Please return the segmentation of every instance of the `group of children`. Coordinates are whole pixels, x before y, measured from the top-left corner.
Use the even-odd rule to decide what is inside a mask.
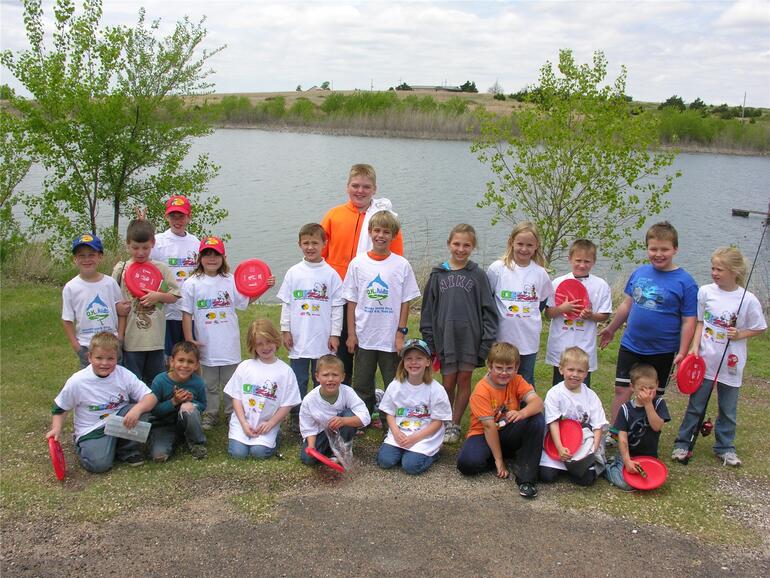
[[[84,368],[70,378],[54,402],[51,436],[61,438],[65,411],[74,410],[76,447],[82,465],[93,472],[108,469],[115,457],[135,466],[143,461],[138,444],[104,435],[104,419],[117,413],[129,428],[148,413],[153,423],[147,450],[154,461],[166,461],[178,443],[186,442],[194,458],[206,457],[205,431],[217,425],[221,404],[229,421],[228,453],[235,458],[267,458],[275,453],[281,423],[290,416],[302,436],[301,461],[314,464],[308,448],[332,457],[331,435],[349,443],[377,409],[386,435],[376,459],[382,469],[400,465],[408,474],[421,474],[437,459],[442,445],[460,441],[462,419],[470,404],[470,424],[456,464],[468,476],[492,469],[501,479],[510,476],[505,461],[510,457],[521,496],[536,497],[538,479],[549,483],[564,473],[579,485],[590,485],[603,473],[611,483],[628,490],[622,470],[635,471],[635,456],[657,456],[659,434],[669,415],[663,396],[673,366],[691,351],[705,358],[707,378],[690,400],[671,458],[686,461],[688,443],[714,382],[718,381],[719,412],[715,453],[728,465],[740,465],[734,446],[738,386],[746,359],[746,339],[767,329],[758,299],[743,289],[747,264],[736,248],[718,249],[712,257],[712,283],[699,289],[692,277],[672,262],[678,248],[677,231],[666,221],[650,228],[646,236],[649,263],[635,270],[626,285],[624,299],[607,328],[598,328],[613,313],[609,285],[590,271],[596,261],[595,244],[577,239],[569,250],[570,273],[552,280],[545,269],[538,230],[531,222],[518,223],[509,237],[505,254],[485,272],[470,258],[478,242],[472,225],[454,226],[447,239],[448,258],[432,270],[422,295],[409,262],[401,255],[400,224],[389,203],[375,203],[376,178],[370,165],[353,165],[348,181],[349,202],[330,211],[321,223],[302,226],[297,237],[304,259],[288,270],[277,294],[282,303],[279,332],[268,319],[252,320],[246,337],[250,358],[241,362],[237,309],[246,309],[250,300],[239,292],[229,271],[222,240],[211,236],[199,241],[186,230],[192,212],[187,198],[174,195],[167,203],[168,231],[155,237],[151,223],[141,218],[128,224],[127,245],[131,260],[116,265],[111,279],[97,272],[103,249],[95,235],[81,235],[71,246],[80,274],[63,288],[64,329]],[[589,380],[597,365],[596,341],[604,348],[623,324],[610,422]],[[164,276],[162,287],[136,298],[125,287],[126,266],[151,260]],[[545,359],[553,368],[553,385],[542,400],[535,390],[535,367],[544,313],[551,320]],[[579,448],[573,453],[561,443],[559,421],[566,418],[580,422],[584,434]],[[591,305],[576,299],[556,303],[555,290],[567,278],[583,283]],[[420,339],[407,339],[410,302],[421,296]],[[555,460],[542,449],[547,430],[559,454]],[[379,403],[374,386],[377,368],[386,387]],[[607,460],[604,446],[616,440],[619,447],[616,458]],[[488,371],[472,390],[472,372],[483,365]],[[282,344],[288,349],[289,365],[275,355]],[[432,367],[438,366],[443,380],[434,381]]]

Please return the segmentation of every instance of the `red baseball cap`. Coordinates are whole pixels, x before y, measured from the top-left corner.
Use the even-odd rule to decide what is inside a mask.
[[[190,217],[191,211],[191,205],[189,200],[185,197],[181,195],[172,195],[167,201],[165,214],[167,215],[173,212],[180,212]]]
[[[199,253],[206,249],[212,249],[221,255],[225,255],[225,247],[223,241],[219,237],[213,236],[209,236],[202,239],[199,248]]]

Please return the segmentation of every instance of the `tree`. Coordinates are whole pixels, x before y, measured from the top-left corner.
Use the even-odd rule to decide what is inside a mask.
[[[412,87],[405,82],[403,82],[403,83],[395,87],[396,92],[397,91],[413,91]]]
[[[706,104],[698,97],[689,104],[688,108],[691,110],[705,110],[708,108]]]
[[[664,102],[659,105],[658,109],[673,108],[683,112],[687,108],[682,98],[676,95],[673,95]]]
[[[294,90],[297,92],[301,92],[302,90],[302,89],[301,85],[297,85],[296,89]]]
[[[193,138],[209,134],[212,127],[185,107],[181,96],[209,91],[207,60],[224,47],[210,51],[198,49],[207,34],[202,20],[194,24],[186,18],[178,22],[171,35],[159,37],[159,21],[146,24],[144,10],[140,10],[136,26],[100,27],[102,0],[84,0],[81,14],[77,14],[73,0],[57,0],[54,8],[55,26],[52,43],[47,44],[41,0],[24,0],[24,21],[29,48],[16,54],[3,51],[0,61],[34,97],[30,101],[11,96],[10,106],[17,111],[35,153],[48,172],[41,194],[27,199],[27,211],[36,230],[50,232],[54,242],[70,238],[85,230],[97,233],[97,214],[105,204],[112,210],[112,226],[108,234],[117,236],[121,216],[132,215],[136,207],[146,206],[148,217],[160,225],[164,214],[163,198],[173,193],[186,194],[196,207],[194,226],[200,232],[223,218],[227,212],[219,208],[217,196],[203,201],[201,194],[218,169],[206,155],[199,155],[192,164],[184,165]]]
[[[478,91],[474,82],[468,80],[463,84],[460,87],[461,91],[464,92],[477,93]]]
[[[330,81],[325,81],[321,84],[320,88],[323,90],[330,90]]]
[[[513,223],[523,218],[533,221],[540,230],[544,255],[549,263],[561,258],[571,240],[588,237],[597,242],[603,254],[619,264],[630,258],[641,243],[634,240],[634,232],[644,225],[646,218],[659,212],[666,204],[664,197],[671,187],[675,175],[663,173],[673,160],[673,153],[649,151],[657,141],[657,121],[652,115],[633,115],[625,97],[626,71],[624,66],[612,85],[603,86],[607,63],[603,52],[595,52],[592,65],[575,63],[571,50],[561,50],[557,73],[549,61],[541,68],[538,85],[529,91],[532,105],[510,117],[501,118],[480,110],[480,134],[471,146],[481,162],[490,165],[496,179],[487,182],[487,190],[478,207],[494,206],[493,225],[503,218]]]
[[[22,234],[18,223],[14,217],[13,209],[18,201],[19,196],[16,189],[27,174],[33,162],[28,140],[18,119],[4,110],[0,109],[0,239],[2,243],[0,247],[0,261],[4,260],[5,255],[22,241]]]

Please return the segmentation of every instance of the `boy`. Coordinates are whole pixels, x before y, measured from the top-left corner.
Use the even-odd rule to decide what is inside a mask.
[[[656,395],[659,384],[659,374],[653,366],[646,364],[637,364],[630,371],[631,385],[635,398],[622,405],[614,425],[618,432],[619,454],[606,466],[605,475],[612,484],[625,490],[632,490],[623,477],[623,468],[633,473],[639,464],[631,458],[631,452],[635,456],[651,456],[657,458],[659,437],[664,423],[671,420],[664,398]]]
[[[150,433],[149,448],[150,455],[155,462],[165,462],[172,454],[178,440],[184,439],[194,459],[204,459],[207,454],[205,444],[206,438],[202,428],[202,415],[206,407],[206,389],[202,378],[196,373],[199,369],[200,353],[196,345],[188,341],[181,341],[174,345],[169,361],[169,371],[158,374],[152,383],[151,389],[158,401],[152,412],[155,419]]]
[[[123,300],[120,289],[114,279],[103,274],[97,270],[103,256],[103,246],[101,240],[95,235],[85,233],[76,238],[72,244],[73,259],[79,271],[78,275],[65,284],[62,293],[62,322],[65,333],[74,351],[79,357],[81,370],[88,365],[88,347],[93,334],[106,331],[118,336],[120,327],[125,323],[129,308],[128,302]]]
[[[151,383],[155,376],[165,371],[164,347],[165,335],[165,322],[162,311],[163,304],[176,302],[180,295],[172,273],[166,265],[158,261],[151,261],[162,273],[164,281],[159,291],[150,291],[138,299],[129,293],[125,283],[125,271],[133,262],[142,263],[150,261],[150,254],[154,244],[154,227],[148,220],[136,219],[129,222],[127,229],[127,246],[130,258],[127,262],[119,262],[115,265],[112,275],[122,289],[123,298],[131,301],[131,309],[126,322],[125,333],[118,336],[124,341],[124,366],[131,371],[146,383]]]
[[[487,359],[488,374],[478,382],[470,399],[471,423],[466,440],[457,459],[457,468],[464,475],[473,475],[495,469],[497,477],[503,479],[509,477],[504,458],[515,458],[514,472],[520,495],[525,498],[535,498],[537,494],[536,480],[544,433],[543,402],[531,386],[517,373],[520,361],[519,350],[509,343],[499,342],[492,345]]]
[[[118,338],[110,332],[101,332],[93,336],[90,343],[88,356],[90,365],[71,376],[55,399],[52,409],[52,427],[45,437],[61,441],[67,411],[74,410],[74,425],[75,447],[81,466],[89,472],[98,473],[108,471],[116,458],[133,466],[139,466],[144,463],[139,442],[117,438],[104,433],[105,419],[112,415],[124,416],[124,426],[129,429],[134,427],[142,414],[151,410],[158,401],[150,389],[128,370],[117,365],[119,346]]]
[[[375,169],[369,164],[355,164],[350,168],[346,189],[349,198],[348,202],[331,208],[322,219],[321,224],[327,235],[328,243],[322,254],[332,268],[337,271],[341,279],[345,278],[349,264],[356,255],[364,254],[372,248],[370,237],[367,234],[369,220],[374,213],[384,210],[392,211],[392,202],[384,198],[373,198],[377,190]],[[340,340],[343,345],[337,353],[345,364],[346,375],[353,376],[353,357],[344,346],[347,340],[347,310],[343,308],[343,320]],[[390,250],[398,255],[403,255],[403,241],[400,231],[393,240]]]
[[[280,323],[284,345],[289,352],[289,363],[297,378],[301,397],[307,395],[309,376],[315,376],[317,359],[330,352],[336,353],[339,346],[339,336],[341,332],[344,303],[342,296],[342,281],[338,273],[323,260],[322,253],[328,241],[324,229],[318,223],[308,223],[299,230],[299,246],[304,256],[303,260],[289,269],[279,289],[277,296],[282,303]],[[299,414],[299,408],[292,408],[293,422]]]
[[[317,460],[307,455],[306,448],[314,448],[326,457],[331,457],[333,453],[325,429],[337,431],[345,442],[350,442],[358,428],[364,427],[370,423],[370,414],[363,402],[348,385],[341,384],[344,377],[344,365],[338,357],[328,354],[319,358],[316,365],[315,379],[320,383],[303,399],[300,409],[300,430],[303,440],[300,456],[301,461],[308,465],[316,464]]]
[[[611,411],[611,419],[613,424],[617,418],[619,408],[631,398],[630,379],[630,368],[637,363],[651,364],[657,371],[658,395],[663,395],[673,365],[677,364],[686,356],[694,334],[696,322],[698,286],[688,273],[672,262],[678,250],[678,237],[676,229],[669,222],[665,221],[651,226],[646,235],[647,254],[650,264],[640,266],[631,276],[625,288],[625,297],[609,325],[599,333],[600,347],[604,348],[611,342],[617,330],[627,321],[627,326],[622,338],[617,360],[615,390]]]
[[[155,236],[155,245],[151,251],[150,258],[165,263],[173,273],[180,291],[184,282],[196,268],[197,253],[200,242],[198,238],[186,231],[191,219],[191,205],[189,200],[181,195],[173,195],[167,200],[165,213],[169,228],[165,231]],[[170,303],[164,307],[166,323],[164,353],[166,357],[170,356],[174,344],[184,340],[182,325],[182,313],[178,304]]]
[[[559,370],[561,353],[570,346],[577,346],[589,354],[589,369],[584,381],[585,385],[590,387],[591,372],[595,371],[598,365],[596,348],[597,326],[608,319],[612,311],[611,289],[605,280],[589,273],[596,262],[596,246],[591,240],[580,239],[573,242],[569,251],[569,262],[571,266],[571,273],[556,278],[552,283],[554,291],[549,297],[547,303],[546,316],[551,319],[546,352],[546,362],[554,366],[552,385],[559,383],[564,379]],[[560,284],[566,279],[577,279],[584,285],[588,293],[590,305],[584,309],[572,301],[566,301],[557,307],[555,303],[555,293]],[[572,313],[580,315],[577,319],[568,319],[563,315]]]
[[[565,470],[575,483],[581,486],[591,486],[598,476],[597,465],[603,469],[604,461],[602,439],[603,430],[608,424],[602,404],[597,394],[586,386],[585,381],[589,367],[589,355],[578,347],[569,347],[562,352],[559,365],[559,370],[564,380],[551,388],[546,395],[544,402],[545,422],[550,431],[553,442],[559,453],[560,459],[556,461],[543,451],[540,460],[539,474],[542,482],[554,482]],[[559,433],[559,423],[562,418],[575,420],[580,423],[583,429],[582,445],[572,454],[569,449],[563,446]]]
[[[374,214],[369,221],[369,233],[372,243],[372,250],[353,259],[343,283],[343,298],[347,300],[348,337],[346,343],[348,352],[355,355],[354,361],[353,388],[365,403],[370,415],[375,405],[375,372],[379,366],[385,388],[394,379],[401,349],[408,330],[406,326],[408,318],[409,302],[420,294],[412,268],[406,259],[391,252],[390,247],[400,228],[399,222],[390,211],[381,211]]]

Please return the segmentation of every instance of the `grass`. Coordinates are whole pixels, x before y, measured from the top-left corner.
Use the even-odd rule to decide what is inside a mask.
[[[61,484],[53,476],[44,435],[50,424],[50,404],[68,376],[79,368],[60,327],[60,288],[48,285],[6,285],[0,289],[0,338],[0,379],[3,385],[0,400],[0,453],[3,467],[0,479],[0,506],[3,518],[53,515],[63,520],[96,522],[129,513],[142,507],[167,505],[182,496],[216,494],[257,520],[269,516],[280,492],[303,485],[315,474],[299,462],[296,437],[289,437],[280,447],[285,459],[238,462],[226,456],[226,428],[216,428],[208,438],[209,458],[197,462],[184,452],[165,464],[147,464],[139,469],[121,465],[104,475],[90,475],[77,465],[70,436],[64,444],[68,465],[67,479]],[[670,476],[664,488],[648,493],[624,493],[601,481],[587,490],[566,483],[555,486],[540,499],[555,500],[559,507],[600,512],[629,519],[636,523],[662,525],[709,542],[752,547],[762,540],[761,532],[731,515],[731,511],[755,506],[744,496],[727,493],[723,489],[737,486],[755,488],[764,496],[770,483],[770,464],[765,449],[767,445],[760,423],[766,423],[770,402],[770,336],[752,339],[749,347],[748,374],[741,392],[737,443],[744,466],[739,469],[724,469],[711,455],[712,437],[699,439],[694,459],[685,467],[667,460],[687,400],[672,383],[666,397],[673,419],[664,429],[659,452],[669,467]],[[600,354],[600,368],[591,379],[606,408],[611,401],[617,342]],[[261,315],[278,321],[279,307],[255,304],[239,316],[243,335],[249,320]],[[551,367],[539,362],[535,375],[542,396],[551,382]],[[379,437],[372,431],[361,443],[376,447]],[[412,335],[417,332],[418,316],[412,313],[409,323]],[[708,413],[714,418],[716,403],[713,399]],[[483,376],[483,368],[474,373],[474,382]],[[71,416],[65,431],[72,432]]]

